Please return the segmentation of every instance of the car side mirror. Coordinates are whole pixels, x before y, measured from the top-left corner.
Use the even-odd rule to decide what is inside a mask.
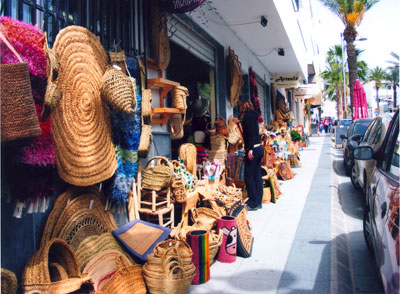
[[[361,141],[362,137],[358,134],[354,135],[350,138],[351,140],[359,143]]]
[[[356,147],[354,150],[353,155],[355,159],[360,160],[369,160],[373,158],[374,156],[374,151],[371,147],[367,146],[364,146],[360,147]]]

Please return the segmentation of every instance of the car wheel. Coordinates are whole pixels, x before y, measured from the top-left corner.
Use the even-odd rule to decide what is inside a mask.
[[[351,168],[351,172],[350,179],[351,177],[351,182],[356,189],[361,189],[361,188],[357,181],[356,176],[355,166],[353,164],[352,170]]]
[[[369,210],[370,209],[366,208],[364,213],[363,224],[363,229],[364,237],[367,247],[371,254],[373,254],[373,248],[372,237],[373,239],[372,225]]]

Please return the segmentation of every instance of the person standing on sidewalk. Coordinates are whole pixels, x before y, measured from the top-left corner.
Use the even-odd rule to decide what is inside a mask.
[[[261,161],[264,154],[264,150],[261,144],[261,139],[259,134],[258,115],[251,102],[245,101],[240,103],[240,110],[245,152],[245,161],[244,178],[249,199],[247,203],[247,207],[249,211],[257,210],[262,208],[263,187],[261,169]]]
[[[328,132],[330,122],[328,118],[329,117],[325,117],[324,122],[324,126],[325,134],[329,133]]]

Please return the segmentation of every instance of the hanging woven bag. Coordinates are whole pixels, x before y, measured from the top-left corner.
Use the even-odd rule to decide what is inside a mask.
[[[150,124],[152,119],[152,97],[151,90],[149,89],[142,89],[142,102],[141,106],[142,114],[143,121],[147,124]]]
[[[142,128],[141,133],[139,146],[138,151],[138,156],[142,158],[147,158],[148,155],[150,151],[152,142],[152,130],[151,125],[143,124],[142,122]]]
[[[1,141],[3,142],[37,137],[41,135],[41,131],[38,118],[35,107],[32,92],[29,73],[28,64],[24,62],[1,30],[0,33],[0,38],[19,60],[19,63],[13,64],[0,64],[1,118]]]
[[[127,76],[121,71],[116,69],[112,67],[109,67],[104,74],[102,80],[102,85],[101,90],[103,98],[115,109],[126,113],[130,114],[136,111],[136,83],[135,79]]]

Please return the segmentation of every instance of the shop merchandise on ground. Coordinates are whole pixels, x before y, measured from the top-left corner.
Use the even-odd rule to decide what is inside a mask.
[[[23,270],[18,273],[2,267],[2,289],[8,293],[134,293],[186,293],[188,289],[211,279],[210,268],[214,262],[233,263],[238,258],[251,258],[254,240],[246,206],[247,195],[244,177],[244,152],[242,128],[237,109],[229,118],[212,111],[213,87],[208,69],[198,68],[197,79],[194,73],[173,71],[178,65],[170,60],[171,50],[167,34],[165,14],[155,8],[152,41],[155,52],[154,58],[130,57],[117,45],[106,52],[101,42],[89,29],[74,25],[60,29],[50,47],[46,34],[35,26],[7,17],[1,17],[1,116],[3,197],[7,197],[14,218],[21,219],[30,214],[43,214],[37,230],[41,232],[35,236],[38,245],[33,255],[26,259],[10,255]],[[229,75],[228,101],[236,110],[241,99],[251,100],[260,114],[259,124],[264,154],[262,161],[263,205],[274,205],[282,195],[279,181],[292,180],[296,168],[301,166],[300,151],[306,144],[302,127],[292,126],[293,116],[282,97],[274,97],[273,121],[269,125],[262,120],[255,72],[249,67],[249,97],[242,97],[244,77],[239,60],[233,49],[227,51]],[[171,152],[168,156],[159,152],[160,142],[155,142],[154,127],[168,125]],[[16,226],[13,230],[23,239],[22,231]],[[167,68],[169,72],[167,80],[163,73]],[[175,53],[183,49],[175,47]]]

